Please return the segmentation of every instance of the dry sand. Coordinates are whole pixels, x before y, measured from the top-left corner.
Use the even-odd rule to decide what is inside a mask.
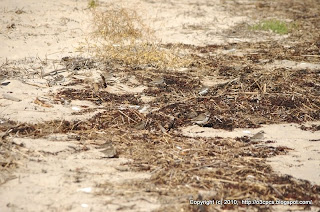
[[[260,128],[254,129],[236,129],[230,132],[222,130],[208,128],[204,128],[197,126],[191,126],[183,129],[183,134],[187,136],[214,137],[230,137],[234,138],[239,137],[246,136],[250,137],[262,130],[265,132],[264,138],[260,141],[275,141],[275,143],[266,144],[272,146],[286,146],[293,149],[289,154],[275,157],[268,160],[275,170],[283,174],[288,174],[298,178],[310,181],[316,184],[320,184],[320,151],[318,143],[320,136],[320,132],[316,131],[317,132],[303,131],[298,124],[276,124],[274,125],[266,125]],[[315,122],[314,124],[319,124],[319,122]]]
[[[79,42],[83,42],[90,31],[90,21],[91,15],[87,1],[63,0],[50,1],[46,0],[39,1],[33,0],[16,1],[4,0],[0,2],[1,17],[0,24],[0,63],[9,63],[8,67],[18,71],[10,76],[9,85],[0,87],[0,93],[3,97],[0,101],[0,119],[8,119],[16,121],[34,123],[53,120],[84,120],[101,110],[89,102],[81,101],[63,105],[54,103],[54,94],[63,86],[58,83],[50,87],[46,85],[51,80],[50,76],[43,79],[38,75],[31,75],[40,68],[44,74],[49,72],[58,67],[61,57],[78,55],[77,49]],[[161,204],[158,199],[145,191],[127,191],[120,185],[125,182],[136,181],[141,182],[151,176],[149,172],[131,172],[124,164],[129,160],[124,158],[112,159],[103,159],[103,154],[94,148],[93,143],[98,141],[87,141],[89,150],[85,152],[79,151],[80,145],[77,140],[67,138],[62,135],[52,135],[52,138],[34,139],[26,139],[14,138],[13,141],[18,144],[24,144],[24,151],[27,157],[19,162],[20,166],[13,174],[13,179],[0,186],[0,211],[80,211],[87,209],[87,211],[149,211],[159,208]],[[222,32],[229,29],[242,21],[249,21],[247,17],[230,14],[221,1],[140,1],[136,0],[129,3],[125,1],[117,1],[116,4],[137,9],[138,13],[143,14],[148,23],[156,32],[156,36],[165,43],[181,43],[197,45],[222,44],[232,41],[241,42],[240,38],[225,37]],[[291,124],[263,126],[266,133],[266,138],[277,142],[271,145],[283,145],[294,149],[287,155],[274,157],[269,160],[274,169],[283,174],[289,174],[297,178],[308,180],[313,183],[320,184],[320,149],[319,144],[320,132],[301,131],[297,125]],[[233,132],[228,132],[192,126],[182,129],[186,136],[219,136],[233,137],[242,136],[245,129],[237,129]],[[82,115],[72,115],[74,111],[83,108],[97,108],[95,112]],[[94,81],[98,70],[93,70],[89,73],[81,73],[79,77],[90,78]],[[53,107],[44,107],[35,103],[36,98],[42,99]],[[99,191],[98,184],[110,183],[110,190]],[[110,86],[108,92],[117,92],[120,88]],[[282,62],[286,66],[293,67],[298,64],[290,62]],[[122,92],[133,91],[130,87],[122,86]],[[312,68],[319,68],[319,64],[306,64]],[[71,76],[66,73],[62,73],[68,82]],[[143,86],[132,92],[138,93],[143,91]],[[102,7],[107,5],[111,2],[100,1]],[[281,62],[276,61],[273,66],[280,66]],[[19,99],[13,102],[10,96]],[[251,130],[252,134],[260,129]],[[101,192],[105,195],[93,195]]]

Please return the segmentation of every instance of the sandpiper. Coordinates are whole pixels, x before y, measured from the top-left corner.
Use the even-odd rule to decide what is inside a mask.
[[[265,132],[262,130],[260,131],[254,135],[249,139],[252,141],[259,141],[263,139],[264,137]]]
[[[200,114],[196,117],[191,120],[191,122],[199,125],[203,125],[207,124],[210,118],[210,114],[211,116],[210,112],[204,112],[206,113],[202,113]]]

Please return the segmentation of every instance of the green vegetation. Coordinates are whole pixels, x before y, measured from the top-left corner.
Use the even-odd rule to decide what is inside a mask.
[[[98,5],[98,0],[89,0],[88,3],[88,7],[91,8],[96,8]]]
[[[280,35],[287,34],[295,27],[295,25],[291,23],[287,23],[279,20],[272,19],[270,20],[266,20],[262,21],[255,25],[250,28],[253,30],[258,30],[271,31]]]

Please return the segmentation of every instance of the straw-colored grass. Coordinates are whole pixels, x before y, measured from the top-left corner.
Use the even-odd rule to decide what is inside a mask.
[[[97,11],[99,10],[94,11],[94,16],[93,20],[95,28],[94,33],[95,36],[100,38],[107,42],[120,43],[130,41],[132,42],[143,38],[143,32],[150,33],[149,29],[142,23],[141,19],[135,11],[122,8],[117,9],[110,9],[106,11]]]
[[[136,11],[122,8],[115,8],[105,11],[93,10],[93,22],[94,30],[90,46],[90,48],[96,57],[100,60],[132,67],[152,67],[164,69],[170,68],[185,67],[191,63],[189,59],[181,56],[178,49],[173,47],[169,48],[164,48],[161,43],[156,40],[153,31],[143,23],[142,18],[138,15]]]

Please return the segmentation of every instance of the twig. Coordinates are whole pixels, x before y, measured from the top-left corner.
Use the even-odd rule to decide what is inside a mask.
[[[270,183],[266,184],[276,192],[274,193],[276,193],[282,198],[284,198],[282,194],[280,193],[278,189],[277,189],[272,185]]]
[[[120,110],[118,110],[121,114],[125,116],[130,120],[131,120],[136,123],[138,122],[136,121],[135,120],[131,118]]]
[[[300,56],[307,57],[320,57],[320,55],[302,55]]]
[[[239,184],[239,182],[232,181],[223,179],[211,178],[209,178],[211,179],[209,180],[222,182],[234,184]]]
[[[60,68],[62,69],[57,69],[49,72],[45,74],[43,74],[43,78],[44,77],[48,76],[55,72],[55,74],[60,73],[67,71],[69,70],[65,68]]]

